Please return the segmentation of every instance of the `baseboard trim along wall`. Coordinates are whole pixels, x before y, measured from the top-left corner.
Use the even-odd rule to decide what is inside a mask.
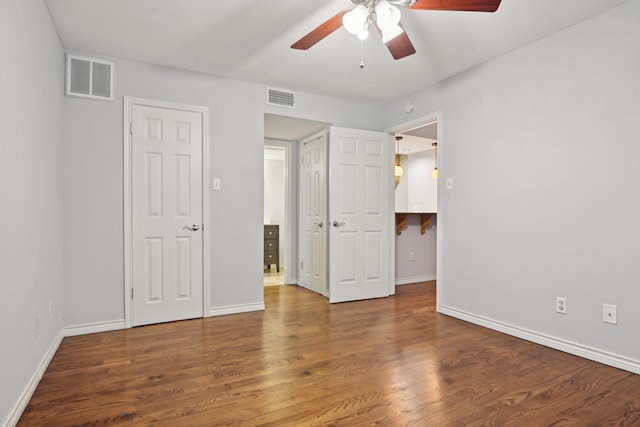
[[[436,280],[436,275],[428,275],[426,276],[422,276],[406,278],[398,278],[394,281],[396,285],[401,285],[410,284],[428,281],[432,281]]]
[[[120,320],[93,323],[80,325],[68,326],[64,328],[64,336],[68,337],[80,335],[126,329],[125,319]],[[253,304],[244,304],[227,306],[212,308],[209,309],[206,317],[218,316],[223,315],[265,310],[265,306],[264,303],[255,303]]]
[[[50,363],[58,349],[64,337],[62,331],[60,331],[43,357],[36,371],[28,382],[27,386],[21,395],[18,401],[11,412],[8,417],[2,425],[6,427],[11,427],[16,425],[27,406],[31,398]]]
[[[262,303],[244,304],[226,306],[220,307],[210,308],[208,312],[208,317],[242,313],[256,311],[265,311],[265,305],[263,301]]]
[[[545,346],[610,366],[628,371],[636,374],[640,374],[640,361],[631,359],[618,355],[552,336],[508,324],[461,310],[446,306],[440,306],[437,312],[462,320]]]
[[[67,337],[89,334],[94,333],[111,331],[116,330],[125,329],[125,321],[123,318],[122,320],[101,322],[87,324],[81,325],[69,326],[64,328],[64,336]]]

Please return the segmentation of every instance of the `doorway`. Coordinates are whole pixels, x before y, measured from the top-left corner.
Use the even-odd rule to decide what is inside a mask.
[[[305,232],[302,228],[303,190],[302,149],[299,141],[303,141],[303,137],[290,140],[297,149],[295,166],[300,169],[291,175],[299,178],[290,180],[299,186],[299,199],[290,205],[297,210],[299,247],[289,255],[297,257],[294,263],[297,283],[310,289],[311,285],[305,286],[302,268],[320,271],[318,290],[335,302],[382,297],[393,293],[391,248],[393,209],[389,199],[392,176],[389,163],[390,145],[388,133],[333,127],[328,124],[265,114],[265,137],[272,136],[267,131],[268,127],[279,128],[273,124],[285,125],[287,129],[301,128],[300,123],[317,125],[321,124],[320,130],[329,130],[330,136],[323,152],[325,167],[321,168],[328,184],[326,196],[308,191],[304,192],[312,201],[315,193],[323,203],[327,217],[314,218],[307,234],[327,234],[326,244],[314,251],[304,251],[305,246],[314,247],[312,237],[304,241]],[[316,269],[315,261],[324,259],[331,267],[327,269]],[[313,182],[314,173],[310,164],[309,179]],[[308,138],[315,139],[312,132],[306,132],[299,135],[312,135]],[[329,289],[321,284],[331,283]],[[296,192],[287,192],[292,197]],[[285,268],[285,272],[293,270]],[[309,156],[314,156],[311,150]]]
[[[441,175],[440,170],[441,144],[440,114],[438,113],[396,126],[388,130],[395,138],[396,165],[401,166],[400,176],[396,176],[393,199],[395,205],[396,229],[394,249],[395,269],[394,276],[396,285],[436,281],[439,271],[439,261],[440,231],[438,227],[438,204]]]
[[[273,114],[264,114],[264,146],[274,147],[284,150],[285,156],[284,187],[277,188],[273,191],[283,191],[285,202],[283,223],[278,225],[279,241],[282,245],[281,252],[279,253],[282,279],[277,278],[278,284],[299,284],[298,231],[298,197],[299,187],[297,178],[299,173],[299,142],[309,135],[317,132],[327,127],[328,123]],[[266,204],[272,187],[268,182],[265,175],[265,186],[264,199]],[[280,275],[272,263],[271,274],[265,263],[264,268],[265,275],[270,274],[274,276]],[[265,213],[265,222],[274,222],[273,217]]]
[[[266,140],[264,150],[264,210],[263,214],[264,232],[264,263],[263,282],[264,286],[273,286],[284,285],[285,259],[287,229],[286,225],[287,179],[287,165],[288,149],[287,144]]]

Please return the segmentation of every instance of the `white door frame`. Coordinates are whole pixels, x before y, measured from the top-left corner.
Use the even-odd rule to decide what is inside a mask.
[[[438,125],[438,146],[436,162],[438,166],[437,201],[437,211],[436,247],[436,310],[440,312],[440,300],[441,290],[444,285],[442,281],[443,274],[442,265],[442,244],[443,226],[446,222],[444,212],[443,193],[444,187],[442,183],[445,177],[442,159],[446,145],[442,144],[443,140],[443,125],[442,112],[440,111],[406,122],[393,126],[384,131],[392,135],[404,132],[436,122]],[[390,291],[391,295],[395,293],[395,237],[391,243],[390,254],[390,286],[394,289]],[[389,198],[390,208],[390,212],[395,212],[395,187],[390,185],[390,193]],[[390,224],[392,236],[396,237],[395,224],[395,214],[390,216]],[[390,161],[394,165],[394,152],[390,152]]]
[[[131,203],[132,191],[131,185],[132,181],[131,176],[132,169],[131,156],[131,113],[134,105],[180,110],[201,113],[203,119],[202,132],[202,181],[203,222],[202,226],[203,236],[203,298],[202,317],[207,317],[209,312],[210,290],[210,243],[209,184],[209,108],[205,107],[123,96],[123,147],[124,235],[124,288],[125,310],[125,328],[132,328],[131,298],[133,281],[132,276],[132,207]]]
[[[284,267],[284,284],[291,284],[297,283],[296,267],[297,253],[297,218],[295,206],[297,202],[297,168],[297,156],[294,149],[296,146],[293,141],[270,139],[265,139],[264,145],[284,148],[285,152],[285,224],[284,231],[285,235],[283,269]]]

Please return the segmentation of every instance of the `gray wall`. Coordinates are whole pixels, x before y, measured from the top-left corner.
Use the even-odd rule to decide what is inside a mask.
[[[421,235],[420,216],[416,214],[407,216],[407,226],[402,231],[401,235],[395,235],[395,280],[396,284],[407,284],[436,279],[436,245],[437,215],[431,216],[431,226]],[[411,260],[409,255],[413,252],[415,255],[415,259]]]
[[[441,111],[440,178],[439,223],[442,239],[439,308],[480,320],[501,322],[514,330],[526,331],[606,357],[608,352],[640,367],[640,342],[638,338],[640,287],[640,196],[640,53],[637,42],[640,38],[640,1],[634,0],[624,5],[384,107],[388,127],[408,121],[402,107],[407,98],[415,99],[416,109],[410,119]],[[618,304],[618,326],[604,324],[602,320],[602,303]],[[555,296],[567,297],[567,315],[555,314]],[[454,178],[454,189],[446,192],[442,186],[445,178]]]
[[[0,222],[2,226],[0,251],[0,361],[0,425],[15,421],[11,417],[29,385],[37,384],[39,371],[50,350],[55,349],[61,338],[63,305],[62,218],[62,143],[63,139],[62,114],[64,55],[43,2],[32,0],[10,0],[0,2],[0,150]],[[40,316],[40,337],[36,336],[36,316]],[[49,302],[53,302],[53,317],[49,319]]]
[[[211,308],[261,303],[263,299],[262,274],[264,112],[329,122],[339,126],[375,129],[379,122],[376,108],[302,93],[298,94],[296,110],[265,106],[266,86],[217,78],[206,75],[115,59],[115,102],[105,102],[68,98],[64,99],[65,135],[64,155],[69,160],[65,166],[64,184],[67,190],[64,200],[65,224],[65,326],[74,326],[123,320],[124,316],[123,273],[123,243],[122,96],[130,96],[205,106],[210,107],[210,175],[222,179],[222,191],[212,191],[208,231],[211,235],[211,302]]]

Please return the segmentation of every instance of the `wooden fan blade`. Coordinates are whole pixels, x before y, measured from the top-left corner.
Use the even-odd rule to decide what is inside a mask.
[[[387,47],[395,60],[398,60],[416,53],[415,47],[414,47],[407,34],[405,30],[404,32],[386,43]],[[400,23],[400,25],[404,31],[404,27]]]
[[[421,10],[435,10],[458,11],[496,12],[502,0],[417,0],[414,5],[405,7],[408,9]]]
[[[320,25],[302,38],[293,44],[291,48],[295,49],[306,50],[308,49],[338,29],[342,26],[342,18],[345,13],[349,12],[349,10],[345,10],[340,12]]]

